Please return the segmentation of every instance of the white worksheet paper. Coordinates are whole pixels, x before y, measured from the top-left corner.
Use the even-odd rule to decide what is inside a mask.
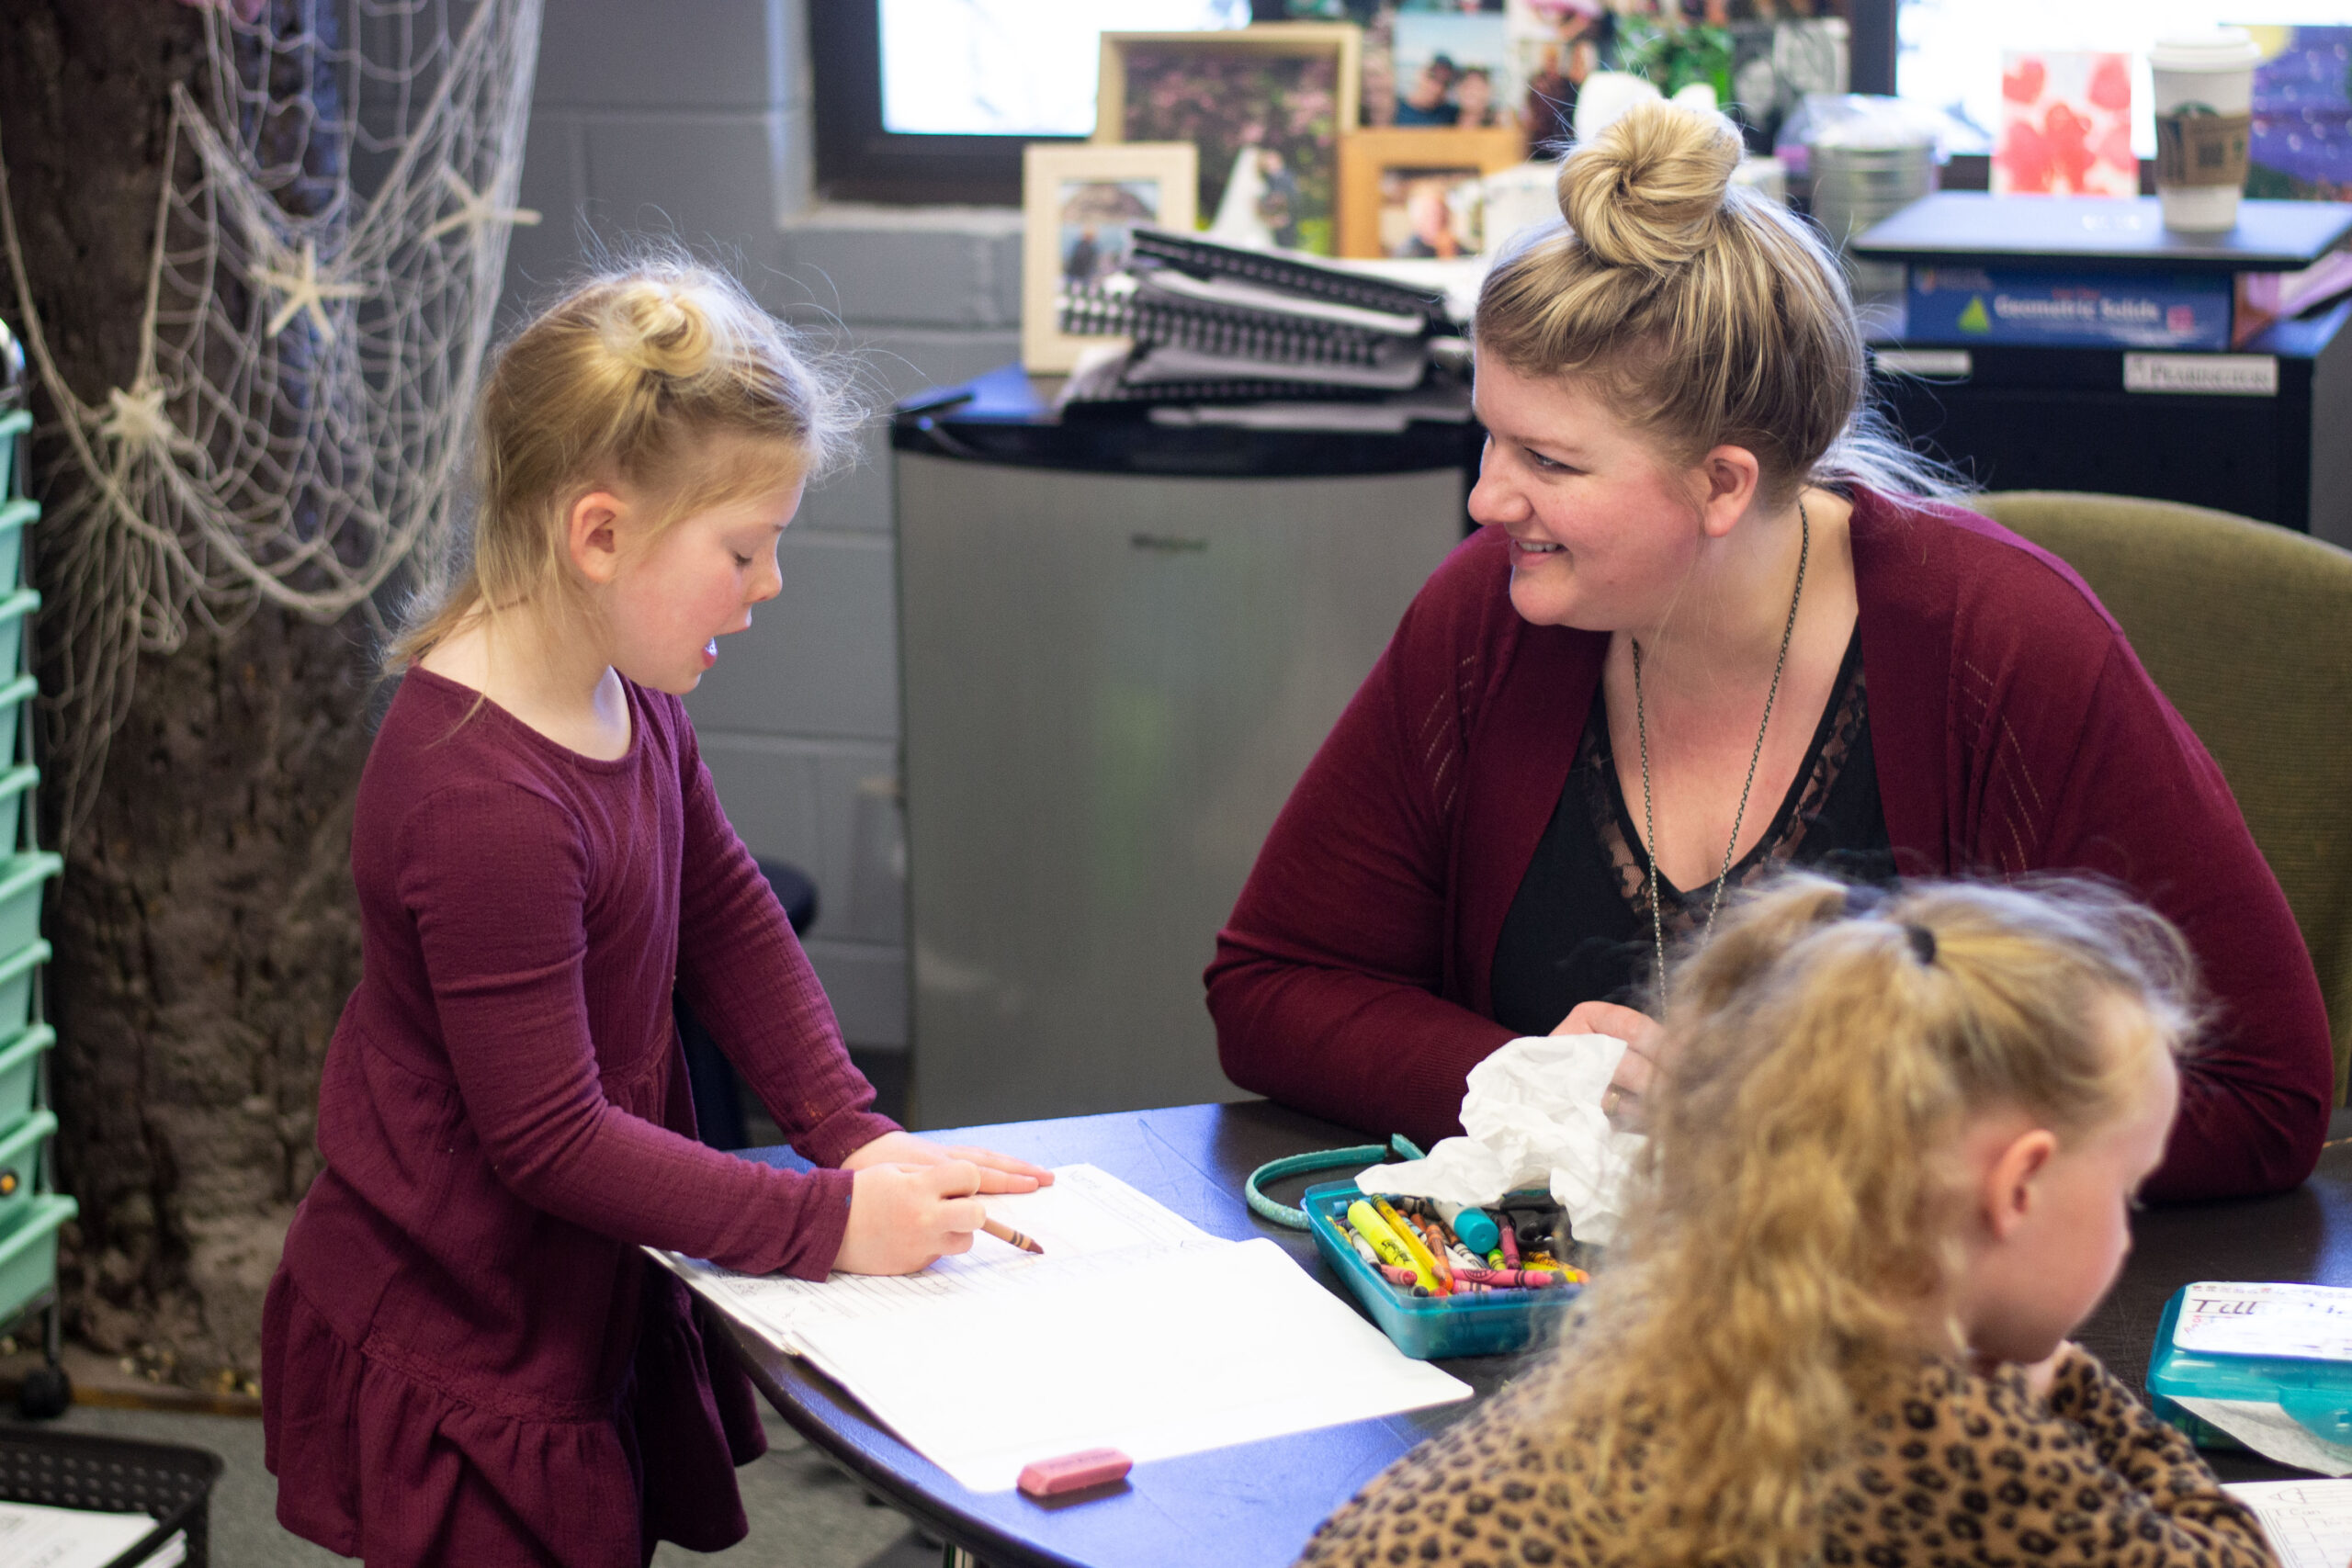
[[[1010,1489],[1024,1464],[1095,1447],[1117,1447],[1138,1462],[1457,1401],[1472,1393],[1460,1380],[1408,1357],[1267,1239],[1240,1243],[1214,1238],[1135,1189],[1091,1166],[1057,1168],[1052,1188],[987,1201],[990,1214],[1039,1241],[1046,1255],[1035,1258],[981,1234],[969,1256],[942,1260],[921,1275],[889,1279],[836,1274],[823,1284],[746,1276],[657,1253],[700,1292],[781,1348],[806,1357],[917,1450],[975,1492]]]
[[[808,1353],[907,1442],[974,1492],[1011,1488],[1027,1462],[1094,1448],[1115,1447],[1140,1462],[1468,1398],[1469,1387],[1434,1367],[1405,1358],[1378,1330],[1305,1273],[1274,1242],[1263,1239],[1154,1256],[1069,1278],[1055,1289],[933,1303],[882,1320],[832,1320],[803,1330]]]
[[[49,1568],[104,1568],[153,1531],[156,1521],[143,1513],[118,1513],[52,1507],[0,1501],[0,1568],[14,1568],[19,1564]]]
[[[2340,1568],[2352,1560],[2352,1480],[2248,1483],[2225,1485],[2224,1490],[2254,1510],[2269,1538],[2284,1568]]]
[[[873,1277],[835,1271],[823,1282],[743,1274],[659,1251],[652,1254],[707,1297],[791,1354],[802,1354],[801,1330],[818,1322],[872,1317],[933,1300],[961,1300],[1077,1271],[1125,1253],[1227,1246],[1123,1181],[1088,1164],[1057,1168],[1053,1184],[1026,1194],[988,1196],[984,1203],[990,1216],[1037,1241],[1046,1255],[1032,1255],[984,1233],[975,1235],[971,1252],[942,1258],[919,1274]]]

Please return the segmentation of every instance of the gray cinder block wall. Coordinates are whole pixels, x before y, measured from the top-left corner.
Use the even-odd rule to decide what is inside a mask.
[[[1020,226],[1013,209],[827,206],[812,201],[806,22],[800,0],[548,0],[520,197],[544,220],[514,234],[504,308],[512,321],[577,270],[599,245],[623,247],[632,235],[666,235],[734,267],[764,305],[845,341],[875,394],[887,399],[973,376],[1018,357]],[[908,1041],[894,573],[887,448],[877,430],[867,434],[859,465],[811,492],[782,543],[783,592],[746,632],[721,641],[719,661],[688,702],[727,811],[754,852],[796,863],[818,883],[821,907],[806,945],[854,1045],[902,1049]]]

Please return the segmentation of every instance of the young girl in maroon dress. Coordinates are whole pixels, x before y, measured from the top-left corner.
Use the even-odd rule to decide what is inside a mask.
[[[1030,1190],[1050,1176],[1017,1159],[927,1144],[871,1111],[873,1093],[845,1055],[834,1017],[766,882],[726,820],[680,700],[780,584],[776,546],[808,478],[844,446],[853,413],[731,280],[684,265],[659,265],[587,284],[532,322],[499,357],[479,409],[479,508],[469,563],[391,652],[402,680],[362,776],[352,838],[365,965],[325,1061],[317,1137],[324,1163],[292,1226],[267,1302],[263,1347],[267,1453],[287,1529],[371,1564],[641,1566],[660,1539],[714,1552],[746,1534],[731,1470],[765,1449],[749,1383],[681,1285],[639,1249],[649,1243],[753,1272],[909,1272],[967,1247],[984,1215],[978,1193]],[[673,991],[690,1002],[816,1170],[804,1176],[752,1163],[698,1144],[671,1007]]]

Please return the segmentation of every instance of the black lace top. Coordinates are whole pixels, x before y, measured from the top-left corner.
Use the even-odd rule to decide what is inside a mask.
[[[1497,945],[1492,979],[1496,1020],[1523,1034],[1548,1034],[1578,1002],[1602,999],[1652,1010],[1653,934],[1646,852],[1613,762],[1605,698],[1596,690],[1583,738],[1561,795],[1508,913]],[[1892,880],[1894,867],[1871,749],[1865,681],[1858,629],[1846,650],[1836,685],[1799,770],[1762,840],[1732,867],[1726,890],[1753,883],[1779,865],[1796,863],[1869,882]],[[1668,945],[1706,921],[1714,882],[1686,893],[1663,878],[1663,924]]]

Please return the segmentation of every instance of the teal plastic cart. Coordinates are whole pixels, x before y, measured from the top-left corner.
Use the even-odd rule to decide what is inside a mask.
[[[74,1198],[56,1193],[51,1142],[58,1123],[50,1106],[48,1063],[55,1036],[43,1019],[41,972],[51,951],[39,933],[44,902],[62,868],[62,858],[39,848],[32,697],[35,620],[40,596],[28,586],[31,536],[41,509],[24,493],[32,418],[25,404],[22,353],[6,324],[0,322],[0,1332],[20,1334],[37,1319],[44,1361],[27,1374],[18,1394],[18,1414],[37,1420],[60,1415],[71,1402],[71,1382],[62,1363],[62,1312],[56,1286],[59,1231],[78,1211]]]

